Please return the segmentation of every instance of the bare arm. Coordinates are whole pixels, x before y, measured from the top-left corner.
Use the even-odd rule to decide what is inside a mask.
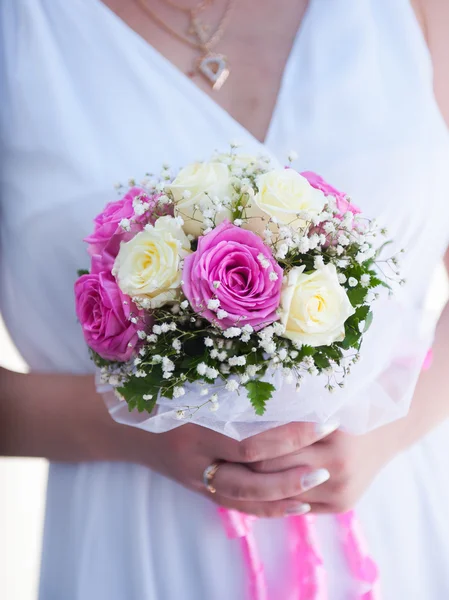
[[[93,377],[57,374],[20,374],[0,368],[0,455],[42,457],[57,461],[75,461],[113,459],[111,455],[113,445],[109,443],[110,436],[120,435],[121,428],[111,419],[100,397],[95,392]]]

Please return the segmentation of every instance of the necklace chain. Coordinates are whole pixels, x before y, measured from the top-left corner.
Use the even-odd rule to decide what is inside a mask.
[[[195,49],[199,49],[208,53],[222,38],[230,18],[233,6],[233,0],[227,0],[226,7],[214,33],[206,39],[203,27],[197,16],[210,2],[210,0],[205,0],[201,2],[195,7],[191,9],[180,7],[169,0],[163,0],[166,4],[189,14],[191,25],[197,39],[194,41],[179,33],[168,24],[151,9],[145,0],[136,0],[140,6],[152,19],[157,25],[177,40]]]

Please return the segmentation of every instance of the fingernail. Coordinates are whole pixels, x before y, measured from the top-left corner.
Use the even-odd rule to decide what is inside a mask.
[[[286,515],[301,515],[306,513],[310,511],[311,509],[311,505],[306,503],[301,503],[296,505],[295,505],[286,509],[285,512]]]
[[[319,423],[315,424],[315,427],[314,427],[316,435],[320,437],[320,438],[325,437],[336,430],[339,426],[339,422],[335,421],[331,422],[325,423]]]
[[[304,475],[301,480],[302,489],[305,491],[317,486],[325,482],[330,478],[330,472],[326,469],[322,468]]]

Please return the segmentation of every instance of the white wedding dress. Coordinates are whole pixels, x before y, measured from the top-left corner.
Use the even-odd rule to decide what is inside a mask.
[[[32,371],[87,373],[93,370],[74,311],[73,285],[77,269],[89,265],[83,238],[92,230],[92,219],[114,195],[112,184],[157,168],[165,161],[178,166],[226,147],[231,139],[240,138],[248,151],[259,145],[249,133],[98,0],[2,0],[0,8],[1,198],[1,311],[13,338]],[[449,202],[447,191],[449,136],[433,95],[431,61],[409,0],[311,0],[288,60],[265,147],[282,161],[292,148],[300,151],[299,168],[317,171],[336,186],[349,192],[367,213],[387,223],[392,235],[408,248],[404,267],[412,303],[420,309],[433,270],[449,244]],[[246,579],[239,542],[227,539],[213,503],[140,466],[111,463],[50,465],[40,595],[40,600],[240,600],[246,596]],[[371,550],[379,565],[384,600],[448,600],[449,588],[449,423],[444,424],[408,451],[392,461],[376,479],[357,507]],[[255,526],[271,590],[280,590],[289,568],[285,521],[261,520]],[[340,553],[332,516],[317,518],[329,582],[329,600],[352,599],[352,582]]]

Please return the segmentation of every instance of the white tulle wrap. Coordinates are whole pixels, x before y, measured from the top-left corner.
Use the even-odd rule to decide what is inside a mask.
[[[110,386],[98,384],[98,392],[103,393],[110,413],[117,422],[134,426],[153,433],[168,431],[187,422],[207,427],[234,439],[241,440],[271,428],[290,422],[338,422],[341,429],[354,434],[361,434],[401,417],[407,413],[419,373],[432,341],[434,325],[421,310],[410,305],[400,295],[391,299],[383,298],[374,305],[374,322],[365,336],[360,353],[361,359],[352,369],[351,374],[346,377],[344,389],[337,388],[332,394],[324,388],[327,376],[305,376],[298,393],[294,384],[285,384],[281,372],[275,372],[269,379],[277,389],[263,416],[256,416],[245,392],[228,392],[223,390],[223,384],[219,386],[219,408],[211,413],[209,403],[198,410],[190,417],[180,420],[176,411],[203,404],[206,398],[199,395],[199,384],[186,384],[186,394],[178,399],[159,398],[152,414],[129,411],[126,402],[118,399]],[[208,386],[210,393],[214,392],[214,386]]]

